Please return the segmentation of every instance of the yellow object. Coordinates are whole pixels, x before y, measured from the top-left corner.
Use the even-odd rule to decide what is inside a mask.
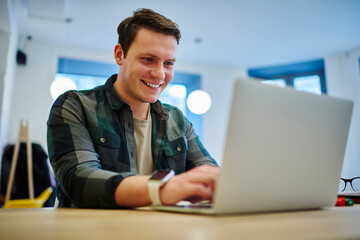
[[[34,198],[33,174],[32,148],[31,145],[29,138],[29,121],[25,121],[21,120],[20,123],[20,129],[18,139],[16,144],[15,147],[12,159],[10,171],[8,181],[5,198],[5,203],[9,201],[11,196],[11,191],[13,184],[14,177],[17,164],[20,145],[22,142],[26,143],[27,159],[28,182],[29,196],[29,198],[33,200]]]
[[[50,196],[53,188],[49,187],[42,192],[37,198],[34,198],[34,189],[33,172],[32,149],[31,144],[29,138],[29,121],[25,121],[21,120],[20,125],[20,129],[18,139],[14,151],[12,160],[7,188],[5,198],[5,203],[3,208],[41,208]],[[28,179],[29,199],[22,199],[10,200],[11,196],[11,191],[13,184],[14,177],[17,164],[18,157],[20,145],[22,142],[26,143],[27,153],[27,161]]]
[[[49,187],[43,191],[37,198],[33,199],[22,199],[10,200],[5,203],[3,207],[4,208],[41,208],[43,205],[47,200],[51,194],[52,193],[52,189],[53,188]]]

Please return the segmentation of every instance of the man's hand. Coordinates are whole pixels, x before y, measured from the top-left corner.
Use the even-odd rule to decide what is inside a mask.
[[[176,175],[167,182],[164,186],[160,188],[160,200],[165,205],[172,205],[180,201],[185,200],[195,202],[206,200],[212,200],[216,183],[221,168],[215,166],[201,165],[203,166],[196,167],[188,171],[178,175]],[[118,206],[129,207],[137,207],[150,205],[151,203],[148,190],[147,182],[150,176],[128,176],[120,183],[115,192],[115,201]]]
[[[160,199],[163,205],[172,205],[182,200],[185,200],[193,202],[197,202],[205,200],[212,200],[215,188],[215,185],[219,175],[220,168],[215,166],[201,165],[203,166],[196,167],[184,173],[175,176],[168,181],[164,186],[160,188]]]

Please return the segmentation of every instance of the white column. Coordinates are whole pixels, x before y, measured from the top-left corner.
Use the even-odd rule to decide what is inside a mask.
[[[18,35],[15,14],[14,8],[12,0],[6,0],[0,2],[0,156],[2,156],[3,147],[6,145],[9,132],[11,94],[13,93],[13,85],[15,76],[16,60],[16,53],[18,41]]]
[[[360,68],[359,64],[360,52],[360,48],[346,53],[330,56],[325,59],[325,63],[327,87],[328,95],[352,100],[354,102],[354,106],[352,118],[345,155],[345,159],[342,172],[342,177],[349,178],[360,176]]]

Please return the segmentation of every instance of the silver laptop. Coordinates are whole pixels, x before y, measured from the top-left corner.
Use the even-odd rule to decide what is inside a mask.
[[[212,214],[224,214],[314,209],[335,205],[353,106],[351,101],[331,97],[323,95],[317,95],[296,91],[291,88],[280,88],[263,84],[256,80],[239,80],[234,83],[232,103],[229,120],[221,172],[216,186],[214,199],[211,207],[202,205],[151,206],[157,210]]]

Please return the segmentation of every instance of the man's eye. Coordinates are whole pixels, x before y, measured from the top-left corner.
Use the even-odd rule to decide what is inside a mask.
[[[165,62],[164,64],[169,67],[175,66],[174,65],[174,63],[172,62]]]
[[[147,62],[152,62],[154,60],[151,58],[146,57],[142,59]]]

